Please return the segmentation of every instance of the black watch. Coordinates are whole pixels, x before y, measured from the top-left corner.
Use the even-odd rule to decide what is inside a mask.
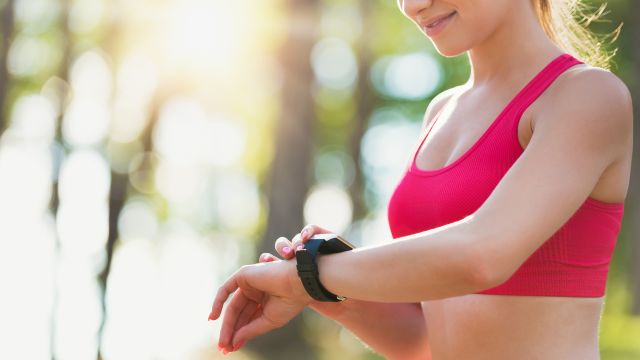
[[[315,234],[304,244],[304,248],[295,252],[297,263],[297,268],[298,274],[305,289],[313,299],[326,302],[336,302],[345,300],[345,297],[334,294],[328,290],[320,283],[318,269],[316,261],[317,254],[325,254],[336,253],[350,250],[356,247],[337,234]]]

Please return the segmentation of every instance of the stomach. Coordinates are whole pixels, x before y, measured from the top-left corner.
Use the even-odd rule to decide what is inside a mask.
[[[516,359],[520,360],[533,359],[541,359],[586,360],[599,359],[598,334],[600,317],[603,305],[603,298],[554,297],[471,294],[462,296],[421,302],[433,360],[462,359]]]

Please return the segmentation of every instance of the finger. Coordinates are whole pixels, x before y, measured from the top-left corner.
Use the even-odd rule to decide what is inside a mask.
[[[209,320],[215,320],[219,317],[224,303],[228,298],[238,287],[236,276],[237,276],[238,272],[237,272],[229,278],[219,289],[217,293],[213,303],[212,310],[209,316]]]
[[[235,335],[233,341],[233,346],[234,350],[247,341],[253,338],[264,334],[274,329],[279,327],[279,326],[269,321],[265,318],[262,312],[259,317],[256,318],[252,321],[238,330]]]
[[[239,315],[235,325],[234,324],[234,329],[230,343],[230,348],[232,342],[236,335],[237,330],[241,328],[247,324],[260,315],[261,304],[250,300]]]
[[[231,341],[233,334],[235,325],[239,316],[245,308],[250,302],[246,295],[243,293],[242,288],[236,292],[226,308],[225,311],[218,341],[218,346],[227,350],[232,351]]]
[[[274,255],[270,253],[262,253],[259,257],[259,262],[270,262],[280,260],[279,258],[278,258]]]
[[[248,306],[250,308],[246,311],[249,313],[249,317],[252,319],[256,312],[261,308],[261,304],[264,300],[264,296],[265,294],[250,288],[243,288],[238,291],[227,307],[225,312],[225,316],[221,327],[218,347],[227,351],[228,352],[235,351],[232,345],[232,340],[236,331],[235,327],[239,320],[233,320],[239,318]],[[240,298],[244,297],[246,299],[234,300],[237,295]],[[247,323],[251,321],[250,319],[241,321]]]
[[[251,321],[255,314],[257,309],[259,308],[259,303],[253,301],[249,301],[245,306],[242,311],[237,318],[237,320],[234,326],[234,335],[237,330]]]
[[[285,237],[280,237],[276,240],[275,244],[275,248],[278,254],[281,255],[284,259],[288,259],[293,257],[294,253],[292,245],[292,242],[290,241]]]
[[[301,231],[299,235],[295,236],[292,242],[292,247],[293,245],[294,252],[301,249],[304,245],[313,235],[318,234],[331,233],[331,231],[325,229],[313,224],[309,224],[304,226]]]
[[[237,330],[248,323],[255,320],[261,316],[262,314],[262,304],[256,302],[256,306],[254,311],[253,314],[251,314],[250,318],[246,319],[246,323],[242,324],[238,327],[234,333],[234,338],[233,336],[232,342],[235,344],[234,351],[238,350],[242,347],[245,342],[246,341],[238,341],[236,340]]]
[[[301,233],[297,233],[292,239],[292,247],[294,250],[294,254],[295,256],[295,251],[300,250],[308,240],[308,236],[307,238],[303,240]]]

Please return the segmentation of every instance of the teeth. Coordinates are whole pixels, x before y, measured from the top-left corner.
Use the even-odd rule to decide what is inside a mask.
[[[453,13],[449,15],[448,15],[445,17],[431,24],[426,26],[427,28],[431,28],[437,25],[444,20],[451,16]]]
[[[435,26],[439,24],[442,20],[439,20],[435,22],[430,25],[428,25],[426,26],[430,28]]]

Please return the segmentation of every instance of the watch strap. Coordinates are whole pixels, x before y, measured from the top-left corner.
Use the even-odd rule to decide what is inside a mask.
[[[296,251],[297,268],[298,274],[305,289],[311,297],[318,301],[331,302],[336,302],[344,300],[345,298],[332,293],[323,286],[319,280],[319,274],[316,260],[318,252],[322,253],[322,247],[326,240],[320,239],[309,239],[303,249]]]

